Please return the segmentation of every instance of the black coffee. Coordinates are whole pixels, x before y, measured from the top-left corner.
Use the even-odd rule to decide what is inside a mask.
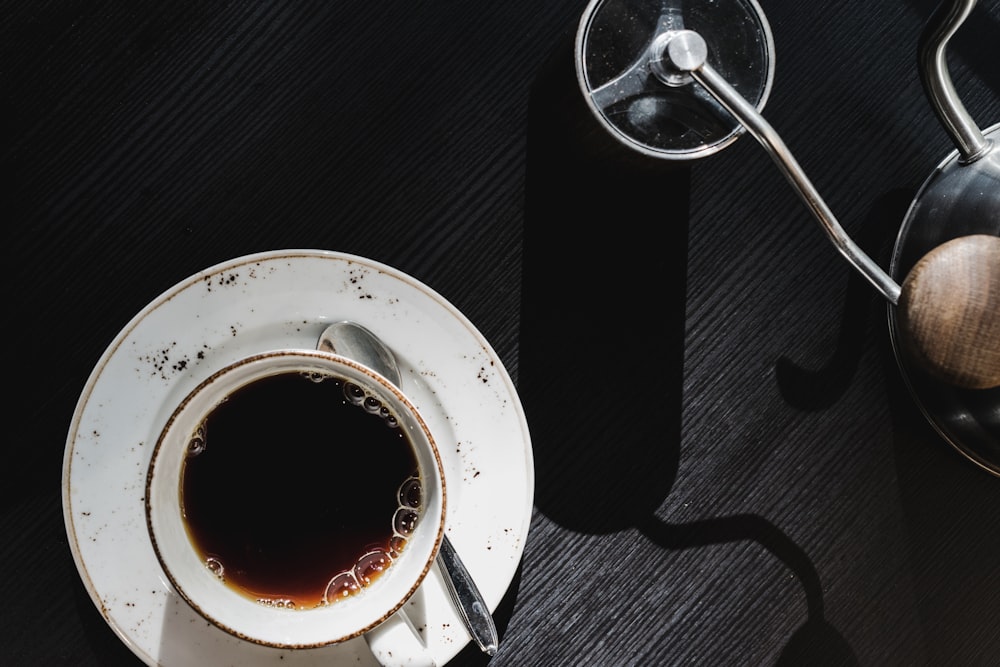
[[[327,603],[356,592],[376,578],[401,551],[416,519],[421,496],[416,461],[409,439],[386,408],[356,385],[335,378],[290,372],[258,380],[237,390],[207,416],[201,428],[192,438],[182,476],[182,506],[190,537],[208,566],[229,585],[260,603],[301,609]]]

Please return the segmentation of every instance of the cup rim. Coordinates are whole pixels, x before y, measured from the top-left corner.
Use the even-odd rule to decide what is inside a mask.
[[[378,626],[402,608],[424,581],[437,557],[445,531],[447,493],[442,459],[434,437],[419,410],[400,388],[371,368],[338,354],[314,349],[280,348],[249,355],[218,369],[205,378],[178,403],[160,430],[147,468],[144,504],[147,531],[158,562],[174,591],[195,611],[213,625],[236,637],[253,643],[284,649],[316,648],[342,642],[360,636]],[[291,370],[308,370],[323,366],[335,375],[378,387],[377,391],[412,418],[412,429],[427,446],[424,456],[432,465],[421,464],[421,451],[416,451],[422,479],[429,476],[436,493],[428,494],[429,502],[422,510],[421,520],[433,519],[436,524],[432,541],[424,549],[425,557],[416,565],[409,565],[410,573],[406,590],[395,596],[390,604],[370,604],[377,612],[368,611],[360,623],[345,623],[343,617],[357,617],[362,602],[371,598],[373,590],[385,588],[400,571],[389,568],[382,576],[359,593],[325,606],[302,610],[281,609],[259,604],[226,586],[218,586],[217,594],[245,610],[256,609],[255,615],[276,622],[273,634],[265,635],[241,629],[228,619],[208,610],[197,588],[180,581],[161,541],[157,535],[163,528],[156,512],[156,490],[173,480],[175,492],[179,494],[179,471],[167,469],[165,481],[157,464],[162,464],[166,442],[188,410],[197,410],[195,416],[203,416],[218,403],[218,396],[206,407],[199,409],[193,405],[208,387],[221,378],[245,372],[245,377],[224,388],[220,395],[226,395],[252,381]],[[302,631],[307,624],[298,617],[305,614],[315,627],[328,628],[351,626],[349,630],[330,634]],[[196,552],[185,531],[184,542],[192,554]],[[179,497],[175,514],[181,515]]]

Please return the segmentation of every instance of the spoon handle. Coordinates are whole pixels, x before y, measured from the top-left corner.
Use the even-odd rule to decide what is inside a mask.
[[[498,637],[493,618],[475,583],[457,554],[447,535],[444,535],[439,553],[442,574],[447,588],[473,639],[484,653],[493,656],[498,648]]]

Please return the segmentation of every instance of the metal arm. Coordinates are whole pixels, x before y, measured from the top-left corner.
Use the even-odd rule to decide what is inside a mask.
[[[901,288],[892,278],[853,242],[836,219],[778,134],[756,109],[707,63],[707,47],[703,39],[696,32],[685,30],[676,32],[667,45],[666,54],[674,68],[688,73],[727,109],[763,146],[812,212],[839,251],[894,306],[898,301]]]
[[[943,3],[933,15],[921,37],[919,48],[919,70],[926,93],[940,120],[951,137],[959,152],[961,163],[973,162],[989,152],[991,144],[964,107],[955,89],[948,70],[946,51],[948,42],[975,7],[977,0],[957,0],[950,3]]]

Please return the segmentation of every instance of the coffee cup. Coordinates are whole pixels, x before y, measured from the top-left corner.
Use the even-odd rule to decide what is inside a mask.
[[[327,646],[363,635],[381,661],[387,642],[419,642],[402,609],[432,568],[444,535],[446,495],[442,461],[433,437],[416,407],[398,388],[374,371],[343,356],[317,350],[281,349],[248,356],[208,376],[177,405],[159,435],[147,474],[145,501],[147,524],[153,548],[167,578],[180,597],[209,622],[233,636],[262,645],[286,649],[305,649]]]

